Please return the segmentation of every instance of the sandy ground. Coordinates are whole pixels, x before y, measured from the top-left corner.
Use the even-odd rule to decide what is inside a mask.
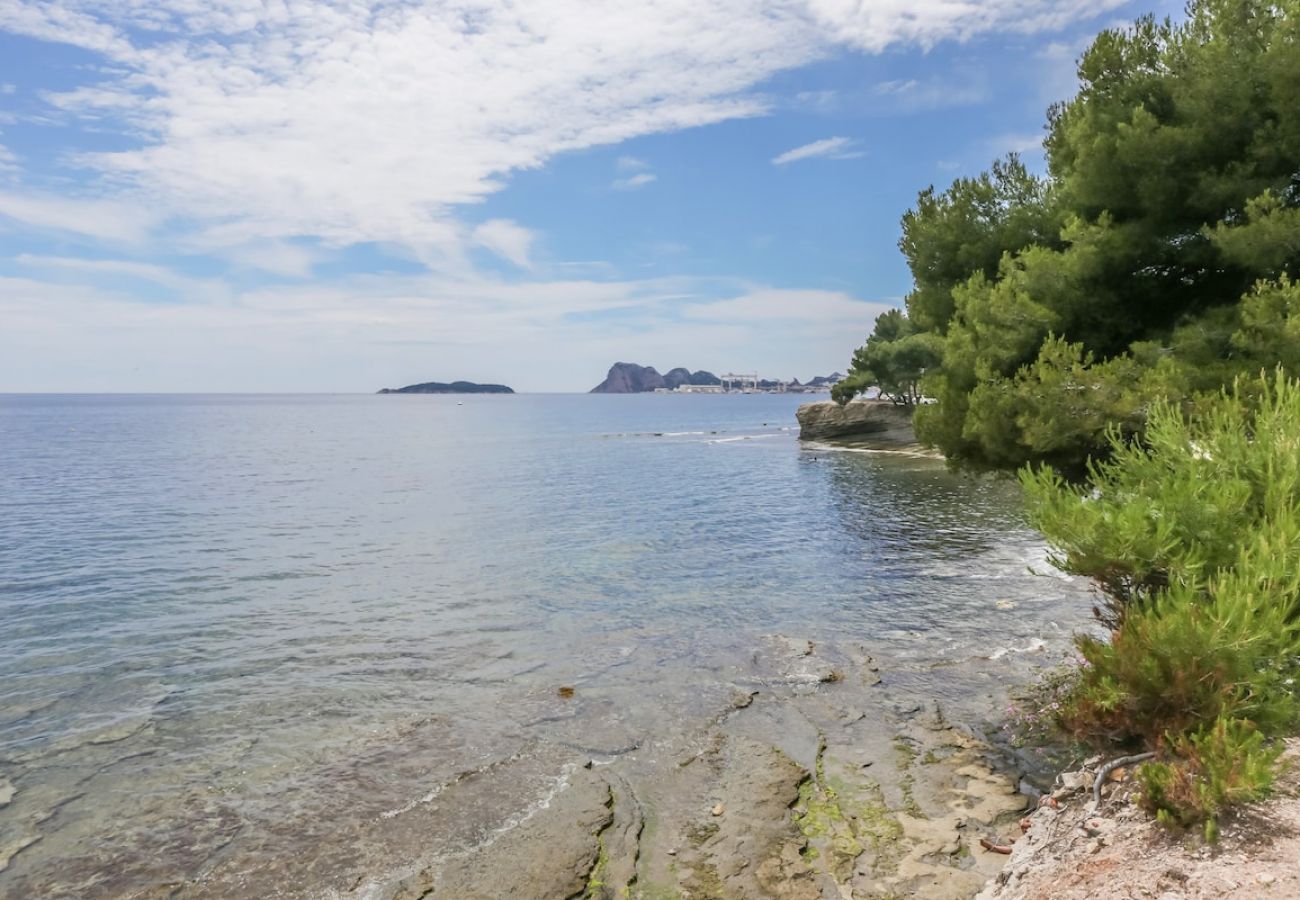
[[[1272,799],[1222,818],[1220,842],[1209,846],[1196,834],[1175,833],[1158,825],[1131,803],[1132,781],[1106,787],[1102,807],[1093,815],[1091,791],[1057,791],[1058,807],[1043,806],[1029,816],[1031,827],[1015,847],[1003,872],[979,896],[980,900],[1106,900],[1117,898],[1172,900],[1230,897],[1253,898],[1300,898],[1300,749],[1300,741],[1291,741],[1287,754],[1291,767]]]

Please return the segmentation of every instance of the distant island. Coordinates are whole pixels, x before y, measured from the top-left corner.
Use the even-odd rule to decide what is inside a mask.
[[[377,392],[380,394],[514,394],[513,389],[507,386],[498,384],[481,384],[465,381],[455,381],[450,383],[430,382],[410,385],[396,389],[384,388]]]
[[[633,363],[617,362],[610,369],[604,381],[592,389],[589,393],[632,393],[655,392],[694,393],[718,393],[735,391],[756,392],[785,392],[798,393],[826,391],[845,376],[837,372],[827,376],[817,376],[802,384],[797,378],[787,381],[758,378],[756,374],[725,374],[720,376],[704,370],[693,372],[681,367],[674,368],[662,375],[654,368]]]

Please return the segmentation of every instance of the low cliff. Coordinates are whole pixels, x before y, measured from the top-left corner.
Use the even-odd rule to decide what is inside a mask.
[[[843,406],[833,401],[823,401],[804,404],[798,408],[796,416],[800,426],[800,438],[806,440],[829,441],[838,444],[866,449],[916,451],[924,449],[918,443],[911,423],[912,409],[885,401],[875,400],[854,400]]]

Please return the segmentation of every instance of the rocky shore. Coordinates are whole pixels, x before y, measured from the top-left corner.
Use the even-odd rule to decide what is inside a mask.
[[[799,900],[882,897],[969,898],[1002,867],[1005,857],[982,850],[980,839],[1006,840],[1026,805],[1011,779],[997,770],[989,747],[920,704],[893,700],[871,658],[853,648],[824,650],[809,643],[775,636],[755,652],[757,680],[741,689],[710,726],[679,746],[635,748],[613,758],[601,752],[573,762],[565,784],[544,808],[498,839],[429,864],[370,897],[392,898],[536,896],[578,898],[789,898]]]
[[[521,897],[574,898],[789,898],[793,900],[905,897],[950,900],[972,897],[1007,860],[981,846],[1013,838],[1027,801],[994,750],[879,668],[860,644],[828,646],[780,636],[763,638],[711,718],[667,734],[621,733],[619,710],[611,708],[597,732],[576,716],[574,730],[464,772],[398,809],[383,811],[357,827],[335,822],[334,845],[350,848],[345,853],[289,858],[277,854],[224,856],[185,890],[192,897],[263,897],[266,884],[281,885],[275,896],[395,900]],[[550,715],[561,725],[588,701],[582,688],[560,686],[549,700]],[[366,778],[367,761],[361,761],[348,777]]]
[[[1093,787],[1101,759],[1094,759],[1082,770],[1066,773],[1024,822],[1025,834],[1012,847],[1007,864],[976,900],[1109,900],[1113,898],[1154,898],[1158,900],[1207,900],[1225,897],[1290,899],[1300,895],[1300,774],[1300,739],[1290,740],[1287,753],[1292,763],[1273,800],[1229,812],[1220,821],[1220,840],[1208,845],[1197,834],[1176,832],[1161,826],[1132,802],[1135,789],[1131,770],[1117,770],[1101,788],[1101,805],[1094,806]]]
[[[856,399],[843,405],[829,400],[805,404],[799,407],[796,413],[801,440],[825,442],[856,449],[929,453],[917,440],[912,427],[912,408],[885,401]]]

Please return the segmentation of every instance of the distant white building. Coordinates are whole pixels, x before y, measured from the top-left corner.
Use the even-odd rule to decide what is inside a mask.
[[[676,388],[676,392],[687,393],[722,393],[723,389],[722,385],[700,385],[682,384]]]

